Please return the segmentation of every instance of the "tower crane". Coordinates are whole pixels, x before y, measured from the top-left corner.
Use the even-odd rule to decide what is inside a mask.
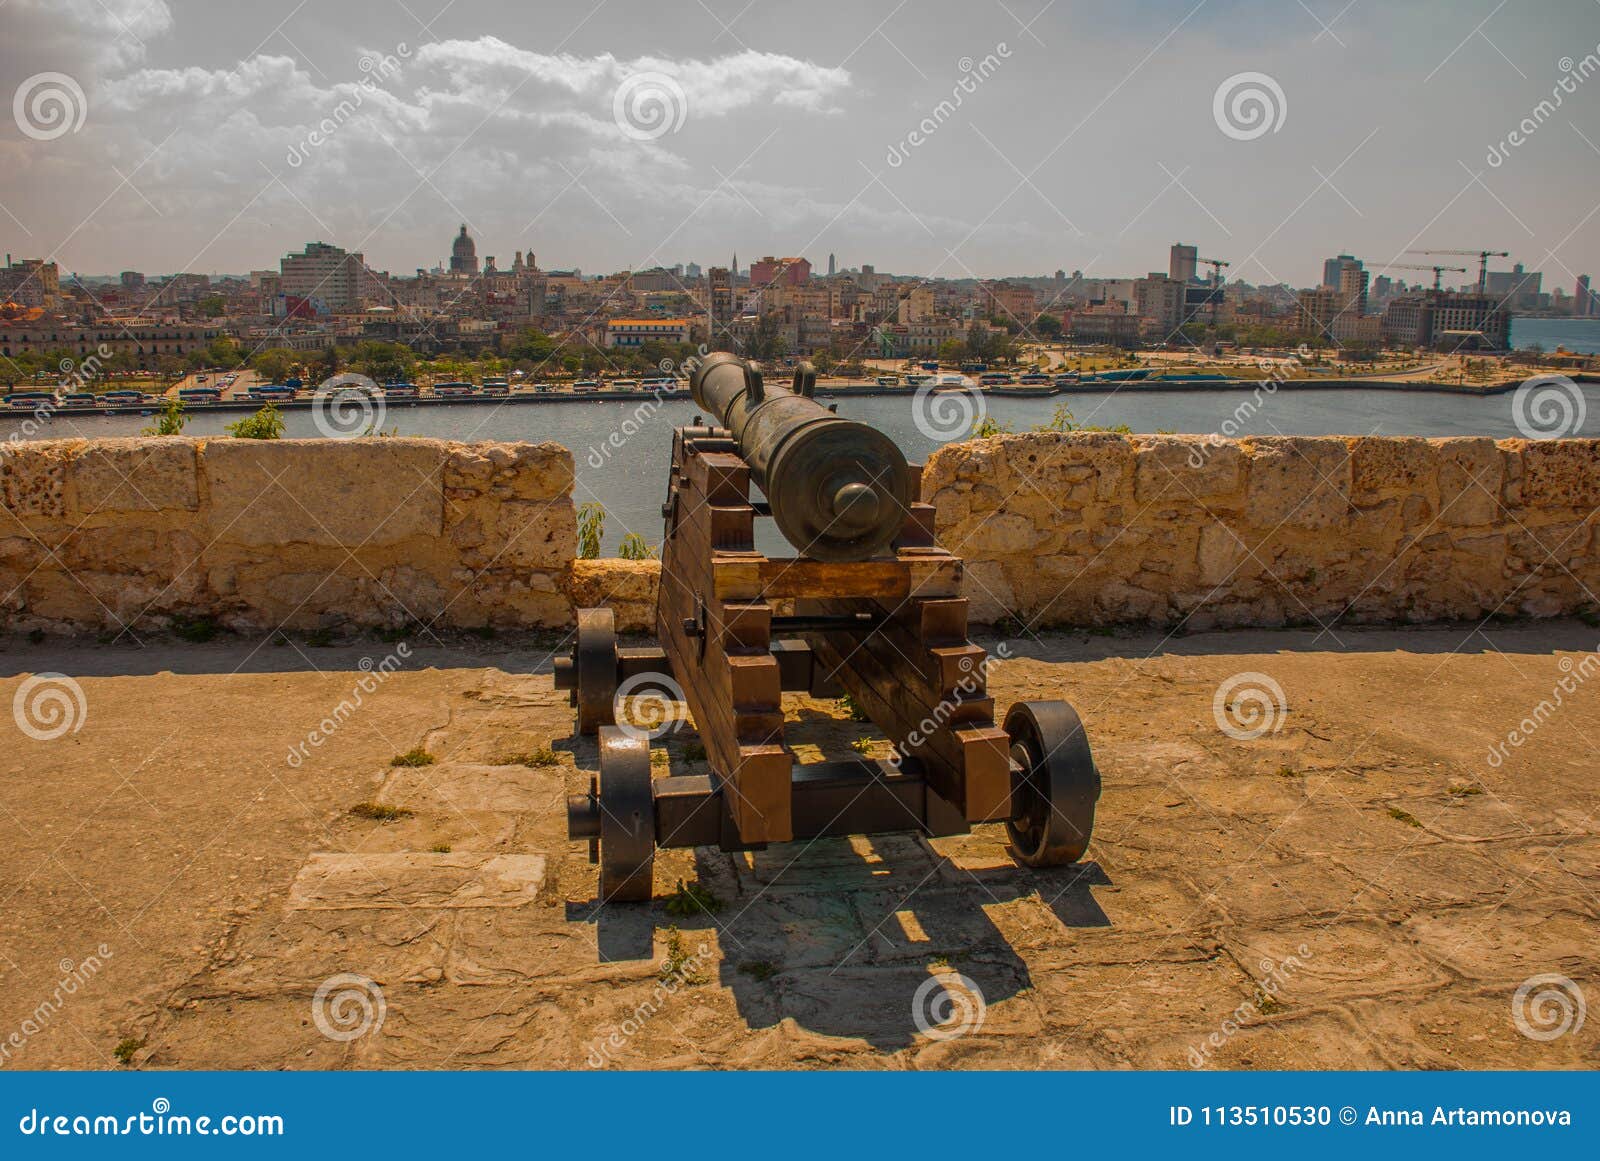
[[[1437,293],[1441,288],[1441,272],[1455,272],[1466,273],[1466,268],[1453,267],[1423,264],[1388,264],[1378,268],[1384,270],[1396,269],[1409,270],[1431,270],[1434,275],[1434,283],[1433,288]]]
[[[1406,251],[1412,253],[1441,256],[1474,257],[1479,258],[1479,276],[1477,286],[1478,293],[1483,294],[1486,289],[1487,261],[1489,257],[1509,257],[1509,252],[1484,250],[1446,249],[1420,249]]]
[[[1211,284],[1212,288],[1211,299],[1211,323],[1214,328],[1217,323],[1219,307],[1221,295],[1220,290],[1223,283],[1222,270],[1232,264],[1228,261],[1196,256],[1196,262],[1210,266],[1212,270]]]

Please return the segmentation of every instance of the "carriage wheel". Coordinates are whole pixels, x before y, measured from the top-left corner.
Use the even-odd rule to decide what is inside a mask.
[[[599,728],[600,898],[602,902],[649,902],[653,888],[653,861],[656,832],[648,739],[609,725]]]
[[[581,735],[593,735],[599,727],[615,724],[615,696],[618,685],[618,667],[614,613],[610,608],[578,609],[578,624],[574,655],[576,674],[572,698],[577,710],[577,732]]]
[[[1013,771],[1014,817],[1006,823],[1013,857],[1021,864],[1035,868],[1071,864],[1081,858],[1089,843],[1101,783],[1082,724],[1076,712],[1065,701],[1016,702],[1007,714],[1003,727],[1011,740],[1011,756],[1018,768]]]

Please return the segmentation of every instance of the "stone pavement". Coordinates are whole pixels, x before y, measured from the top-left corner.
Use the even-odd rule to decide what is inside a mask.
[[[0,1067],[294,1068],[1599,1067],[1600,1015],[1577,1027],[1578,1003],[1600,997],[1600,631],[1573,620],[1496,627],[1215,633],[1186,637],[1053,635],[1015,642],[990,677],[999,708],[1021,698],[1065,696],[1083,713],[1106,785],[1088,862],[1062,871],[1018,870],[997,826],[934,842],[907,835],[828,840],[733,856],[710,850],[661,852],[651,907],[599,907],[585,847],[564,839],[564,795],[586,788],[597,757],[549,679],[549,642],[417,643],[396,668],[380,663],[397,646],[146,642],[145,648],[3,641],[0,690],[36,735],[57,729],[23,679],[53,671],[74,728],[44,740],[10,728],[0,785]],[[790,735],[802,760],[847,756],[864,729],[834,703],[787,696]],[[695,735],[685,728],[666,743],[674,769],[694,770]],[[414,748],[436,759],[428,765],[390,765]]]

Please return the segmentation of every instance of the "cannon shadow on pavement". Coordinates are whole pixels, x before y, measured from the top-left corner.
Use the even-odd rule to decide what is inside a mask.
[[[1032,895],[1044,906],[1035,912],[1056,930],[1031,932],[1028,941],[1060,939],[1060,928],[1108,927],[1111,923],[1092,892],[1111,881],[1094,861],[1040,873],[1006,865],[966,871],[913,834],[889,834],[772,845],[764,851],[727,853],[709,847],[695,850],[697,880],[723,902],[717,912],[685,917],[666,914],[660,893],[650,906],[569,904],[568,920],[596,923],[601,960],[651,957],[653,936],[662,928],[676,925],[690,949],[712,931],[721,959],[703,967],[708,976],[731,991],[739,1015],[753,1031],[791,1022],[802,1032],[864,1041],[881,1051],[908,1047],[943,1021],[964,1019],[977,995],[988,1019],[1003,1027],[1006,1018],[987,1009],[1034,986],[1027,965],[988,912]]]

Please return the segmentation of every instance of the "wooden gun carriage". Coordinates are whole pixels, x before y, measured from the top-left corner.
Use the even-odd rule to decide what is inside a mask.
[[[919,474],[887,436],[814,402],[814,371],[802,364],[790,389],[766,385],[758,367],[727,354],[713,354],[696,370],[691,384],[696,401],[721,422],[676,428],[669,476],[656,626],[660,647],[620,647],[609,609],[580,609],[573,653],[556,661],[556,686],[570,690],[580,734],[598,734],[599,774],[589,792],[568,799],[569,837],[589,840],[603,902],[650,899],[654,849],[711,846],[737,850],[820,836],[916,831],[935,837],[965,833],[976,823],[1005,823],[1015,859],[1035,868],[1076,862],[1088,845],[1101,784],[1083,727],[1072,707],[1061,701],[1016,702],[997,727],[985,677],[986,651],[967,639],[968,601],[960,595],[963,561],[935,544],[932,506],[917,502]],[[892,759],[798,764],[784,741],[783,690],[849,698],[896,746]],[[682,695],[704,744],[709,774],[653,776],[648,731],[617,722],[618,692],[653,687]],[[755,521],[769,516],[801,555],[770,558],[755,549]],[[752,499],[752,482],[767,498]]]

